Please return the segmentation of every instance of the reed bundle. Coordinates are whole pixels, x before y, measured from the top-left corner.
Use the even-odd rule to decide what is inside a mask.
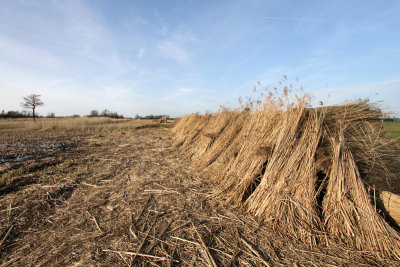
[[[264,104],[253,110],[245,109],[230,111],[225,109],[213,115],[208,114],[203,116],[193,114],[185,116],[176,122],[172,130],[176,143],[193,161],[193,167],[205,176],[215,180],[219,185],[218,193],[230,203],[245,208],[273,227],[278,233],[299,239],[313,246],[320,244],[328,245],[332,242],[340,242],[362,251],[367,251],[378,257],[400,259],[400,235],[383,217],[377,210],[375,197],[382,189],[397,193],[400,189],[399,185],[398,162],[393,155],[395,147],[383,137],[383,128],[380,119],[383,113],[375,106],[365,101],[335,106],[316,108],[309,108],[306,101],[299,99],[295,105],[282,106],[282,102],[268,97]]]

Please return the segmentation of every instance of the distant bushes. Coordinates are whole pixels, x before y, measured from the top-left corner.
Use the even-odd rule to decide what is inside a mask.
[[[101,113],[97,110],[93,110],[85,117],[103,117],[119,119],[124,119],[125,117],[121,114],[104,109]],[[24,111],[10,111],[6,112],[3,110],[0,114],[0,119],[17,118],[32,118],[32,114],[30,112]],[[138,119],[149,119],[158,120],[162,118],[167,118],[165,119],[172,120],[176,118],[173,118],[168,115],[154,115],[152,114],[150,115],[143,116],[137,115],[133,118]],[[50,112],[45,116],[36,115],[36,117],[41,118],[45,117],[48,118],[61,118],[65,117],[74,118],[78,118],[82,116],[78,114],[75,114],[67,116],[56,116],[54,112]]]
[[[23,118],[32,118],[32,114],[29,112],[25,111],[19,112],[21,111],[11,111],[5,112],[3,109],[0,115],[0,119]],[[104,117],[122,119],[125,117],[121,114],[116,113],[118,112],[112,112],[106,109],[100,113],[96,110],[92,110],[89,115],[86,116],[89,117]],[[76,118],[82,117],[78,114],[72,114],[74,115],[66,116],[57,116],[57,118],[67,117]],[[45,117],[50,118],[56,118],[56,116],[54,112],[50,112]],[[41,118],[39,117],[43,118],[44,116],[36,115],[36,117]]]
[[[54,112],[50,112],[49,114],[48,112],[47,118],[55,118],[55,113]]]
[[[388,122],[400,122],[400,118],[394,117],[385,117],[384,119],[383,117],[383,121]]]
[[[25,118],[31,118],[33,117],[31,112],[23,111],[22,112],[18,111],[11,111],[5,112],[3,109],[0,115],[0,119]],[[55,113],[53,112],[49,112],[46,117],[49,118],[55,118]],[[43,116],[36,114],[35,117],[39,118],[43,118],[45,116]]]
[[[29,118],[33,116],[28,112],[24,111],[23,112],[15,111],[11,111],[5,112],[3,109],[0,115],[0,118],[6,119],[9,118]]]
[[[125,117],[121,114],[116,113],[118,112],[113,112],[106,109],[100,113],[96,110],[92,110],[88,116],[89,117],[106,117],[113,118],[122,119]]]
[[[171,119],[169,115],[155,115],[151,114],[153,115],[141,116],[137,115],[136,114],[135,119],[159,119],[164,118]]]

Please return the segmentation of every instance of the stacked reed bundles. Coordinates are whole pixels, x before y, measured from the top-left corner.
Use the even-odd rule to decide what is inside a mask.
[[[199,159],[210,147],[218,137],[220,133],[221,133],[232,118],[232,114],[228,110],[224,109],[216,115],[210,117],[207,123],[198,136],[198,138],[195,143],[196,149],[192,151],[191,157],[195,160]]]
[[[306,102],[301,101],[296,105],[283,109],[281,103],[272,100],[266,102],[263,107],[251,112],[247,110],[229,112],[225,110],[212,116],[187,115],[177,123],[173,130],[177,143],[193,158],[193,167],[220,184],[219,194],[230,203],[245,208],[269,224],[279,233],[291,236],[314,246],[320,243],[341,242],[363,251],[367,251],[379,257],[388,257],[400,260],[400,235],[376,211],[375,200],[371,196],[375,195],[375,189],[397,191],[399,178],[395,168],[398,164],[393,157],[393,146],[383,138],[382,123],[378,120],[382,115],[379,109],[366,102],[314,109],[306,108]],[[200,133],[192,130],[200,128]]]
[[[393,160],[398,153],[398,149],[389,141],[384,138],[383,124],[380,119],[383,115],[379,109],[372,104],[363,102],[356,104],[352,104],[322,108],[321,112],[325,113],[324,126],[324,137],[338,136],[339,134],[343,134],[343,141],[352,153],[359,171],[365,183],[369,184],[370,186],[375,185],[375,190],[389,190],[395,193],[400,193],[400,178],[398,175],[398,161]],[[323,142],[319,146],[319,150],[330,149],[331,144],[328,141],[329,138],[324,138]]]
[[[219,169],[223,166],[226,166],[231,159],[234,158],[237,153],[238,141],[238,137],[250,114],[249,110],[242,110],[244,111],[224,112],[224,117],[226,121],[223,128],[218,128],[221,130],[215,131],[210,136],[210,132],[205,134],[212,142],[208,143],[207,149],[202,151],[204,153],[198,153],[199,160],[194,161],[193,167],[199,171],[206,171],[210,172],[213,167]]]
[[[207,114],[203,116],[196,114],[191,114],[179,119],[174,126],[172,130],[175,138],[175,146],[189,147],[193,142],[199,135],[202,130],[207,124],[208,121],[211,117],[211,115]]]
[[[360,250],[368,250],[379,256],[390,257],[400,260],[400,237],[397,231],[392,228],[376,211],[376,207],[372,205],[370,197],[364,185],[357,167],[351,152],[345,145],[343,139],[343,135],[339,135],[338,139],[332,137],[333,159],[329,179],[323,203],[323,211],[324,223],[328,232],[331,236]]]

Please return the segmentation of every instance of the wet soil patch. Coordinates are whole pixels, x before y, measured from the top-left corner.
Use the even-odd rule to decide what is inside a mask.
[[[73,148],[78,145],[70,140],[53,140],[49,139],[47,140],[37,140],[25,141],[9,142],[4,144],[0,144],[0,164],[15,163],[24,162],[28,160],[45,161],[54,158],[54,155],[60,152],[64,152]]]

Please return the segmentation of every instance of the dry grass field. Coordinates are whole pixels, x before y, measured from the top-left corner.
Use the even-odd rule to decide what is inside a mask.
[[[335,244],[310,247],[294,237],[284,236],[271,229],[264,222],[243,209],[226,204],[225,200],[216,196],[217,183],[204,177],[191,167],[191,162],[173,143],[171,132],[171,122],[161,124],[157,121],[133,120],[117,120],[101,118],[73,118],[69,119],[39,119],[36,123],[26,120],[0,120],[0,266],[9,266],[280,266],[397,265],[397,261],[375,257],[368,251],[362,251]]]

